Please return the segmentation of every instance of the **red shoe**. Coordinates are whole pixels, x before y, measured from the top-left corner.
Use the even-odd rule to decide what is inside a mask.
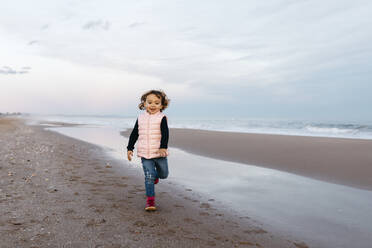
[[[154,184],[157,184],[159,182],[159,178],[156,178],[154,182]]]
[[[155,197],[147,197],[147,201],[145,209],[147,211],[154,211],[156,210],[155,203]]]

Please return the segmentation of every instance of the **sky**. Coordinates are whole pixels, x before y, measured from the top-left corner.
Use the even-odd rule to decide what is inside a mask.
[[[0,112],[17,112],[47,114],[100,115],[137,115],[140,96],[146,91],[152,89],[163,89],[171,100],[167,113],[175,116],[273,118],[290,119],[320,119],[354,121],[372,121],[372,1],[364,0],[207,0],[200,1],[190,0],[132,0],[90,0],[68,1],[46,0],[0,0]]]

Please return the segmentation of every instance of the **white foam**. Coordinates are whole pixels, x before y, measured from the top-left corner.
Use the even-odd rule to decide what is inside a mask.
[[[349,134],[354,135],[358,134],[359,131],[354,129],[350,129],[332,128],[316,127],[312,126],[306,126],[305,129],[312,133],[329,134],[337,135],[338,134]]]

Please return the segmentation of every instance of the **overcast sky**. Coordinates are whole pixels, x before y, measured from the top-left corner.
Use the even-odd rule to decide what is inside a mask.
[[[372,120],[372,1],[368,0],[202,0],[167,0],[147,1],[143,0],[67,1],[45,0],[0,0],[0,112],[14,111],[49,114],[103,114],[136,115],[140,94],[149,89],[163,89],[172,100],[168,113],[179,116],[202,116],[315,119],[354,120]]]

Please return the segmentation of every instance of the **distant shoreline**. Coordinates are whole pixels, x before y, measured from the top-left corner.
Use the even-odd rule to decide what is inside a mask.
[[[9,113],[10,112],[4,113],[0,112],[0,117],[7,117],[18,116],[25,115],[19,112]]]

